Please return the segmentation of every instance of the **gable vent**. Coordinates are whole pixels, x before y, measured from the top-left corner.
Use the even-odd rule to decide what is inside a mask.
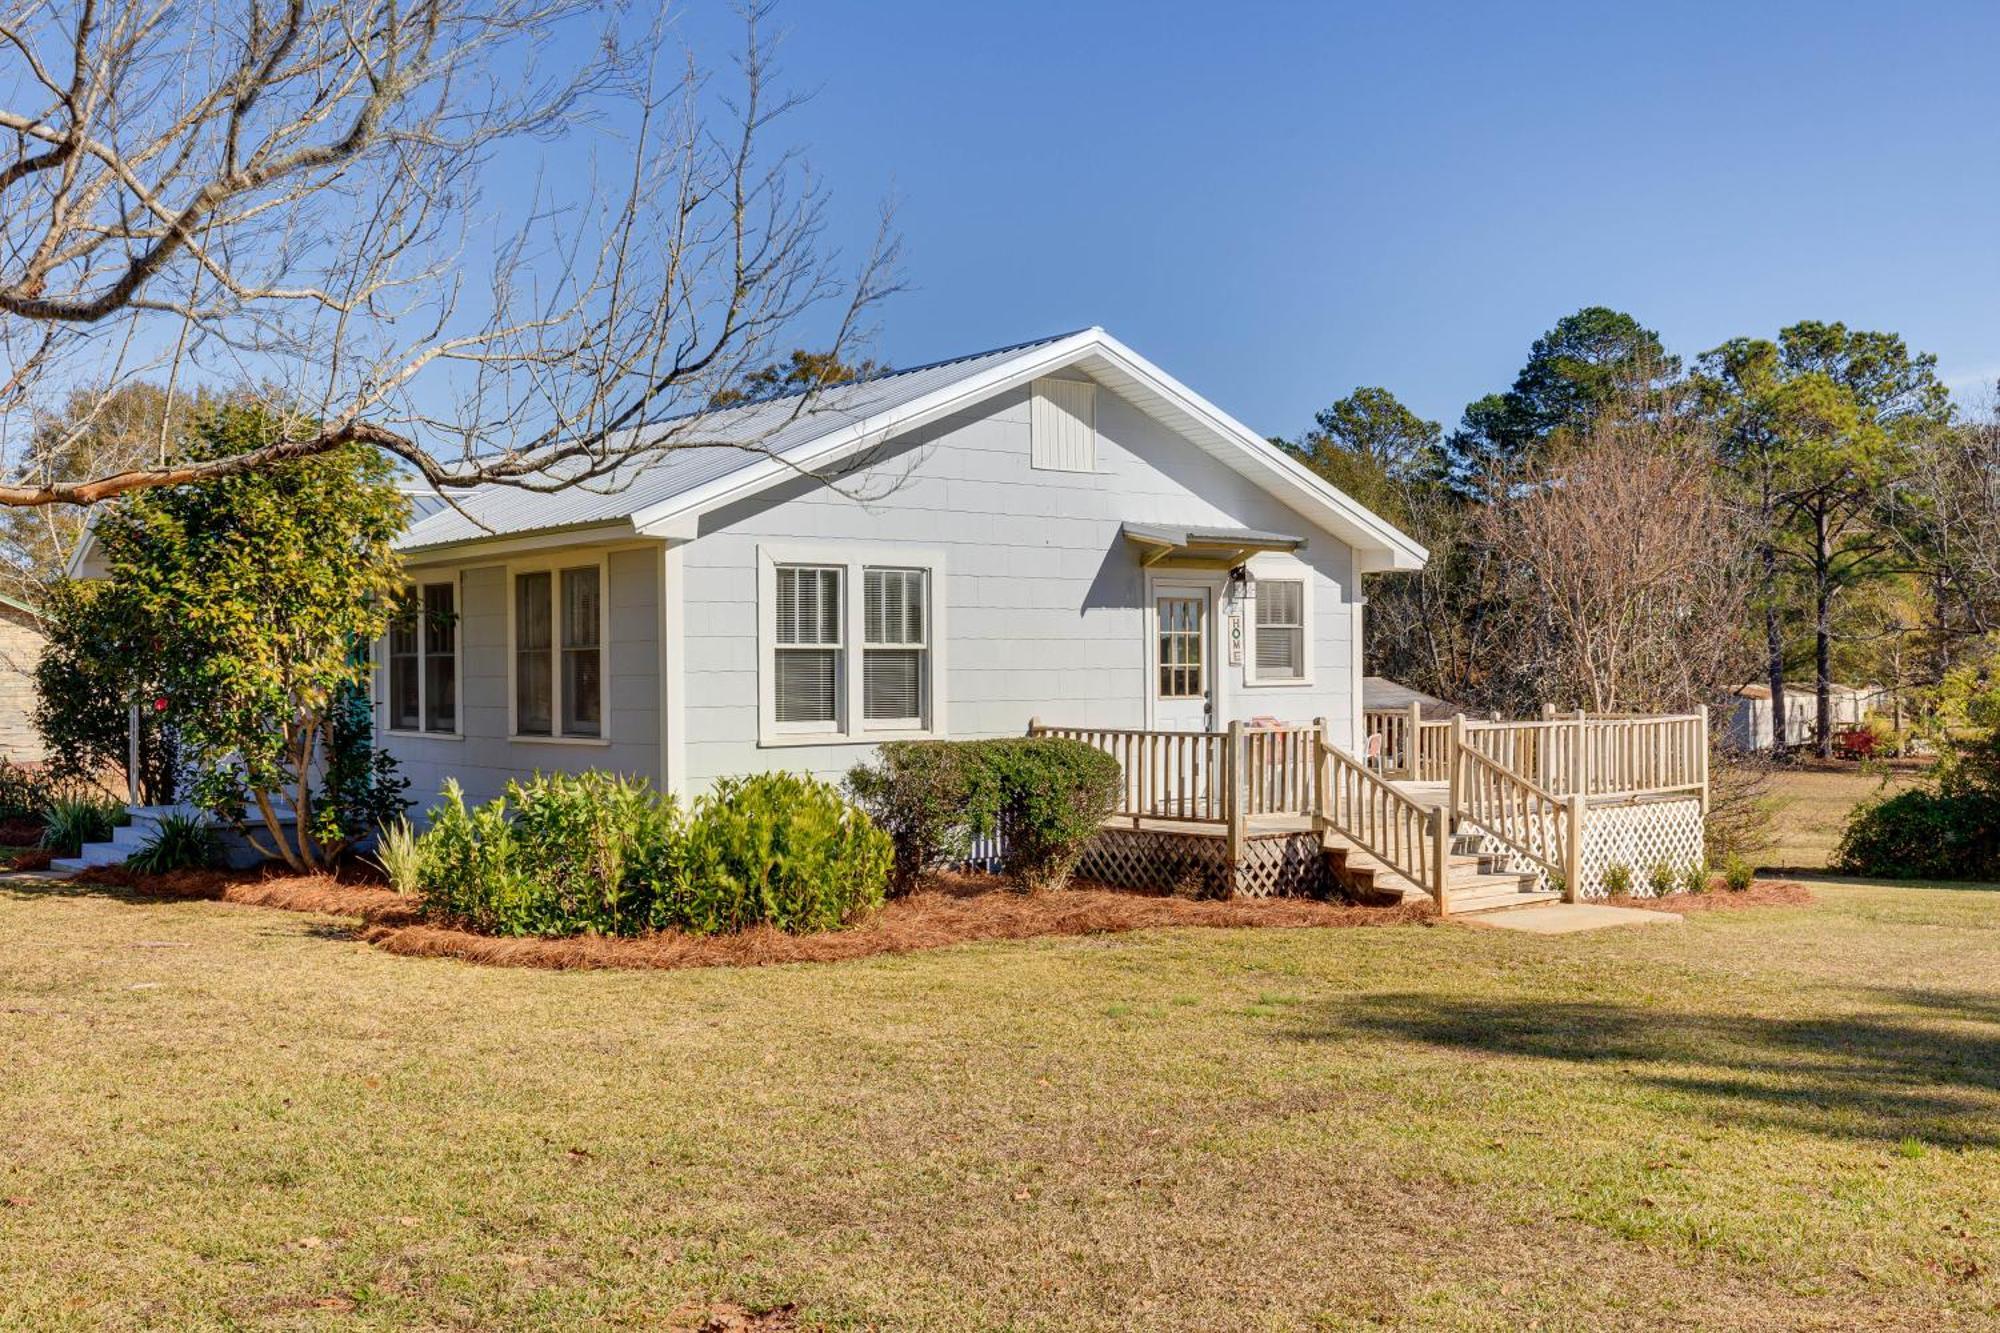
[[[1086,381],[1046,378],[1034,381],[1031,411],[1031,465],[1037,469],[1079,472],[1096,471],[1095,384]]]

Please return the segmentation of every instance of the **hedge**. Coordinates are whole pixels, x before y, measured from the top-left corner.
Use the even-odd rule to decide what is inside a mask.
[[[1059,888],[1067,882],[1087,843],[1114,808],[1122,774],[1116,759],[1093,747],[1067,738],[1034,737],[963,741],[913,741],[884,744],[877,764],[857,766],[847,777],[851,796],[896,843],[891,888],[905,893],[932,867],[965,859],[978,841],[998,838],[1002,871],[1028,889]]]

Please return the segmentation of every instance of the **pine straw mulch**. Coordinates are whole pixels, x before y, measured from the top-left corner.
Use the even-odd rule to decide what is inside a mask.
[[[1789,881],[1754,880],[1749,888],[1738,892],[1719,887],[1699,895],[1677,892],[1662,898],[1624,895],[1604,899],[1609,905],[1684,914],[1694,912],[1778,906],[1811,906],[1817,899],[1805,884]]]
[[[719,937],[669,931],[634,937],[497,937],[424,922],[414,902],[368,880],[251,872],[184,871],[162,876],[143,876],[116,866],[81,872],[73,882],[121,887],[143,895],[209,900],[360,918],[357,938],[400,956],[453,958],[486,965],[572,969],[663,969],[842,961],[874,955],[913,952],[969,942],[1110,933],[1169,927],[1266,928],[1383,926],[1434,920],[1428,903],[1382,909],[1300,899],[1194,900],[1109,889],[1080,882],[1062,891],[1022,894],[996,876],[933,875],[922,891],[895,899],[844,930],[793,936],[765,926]]]

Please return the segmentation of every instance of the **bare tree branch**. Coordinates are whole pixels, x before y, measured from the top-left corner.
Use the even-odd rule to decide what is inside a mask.
[[[435,487],[620,488],[672,450],[716,442],[710,404],[778,347],[811,341],[836,356],[867,335],[866,314],[895,287],[896,246],[887,228],[851,273],[827,244],[826,199],[801,155],[767,141],[798,102],[775,87],[769,0],[744,7],[741,52],[724,80],[669,43],[658,14],[567,0],[16,0],[0,13],[0,204],[0,442],[9,464],[0,505],[94,504],[143,487],[183,484],[360,442],[386,450]],[[108,396],[142,376],[196,391],[251,380],[308,409],[287,439],[228,459],[59,477],[28,463],[68,455],[47,445],[52,416],[88,428],[73,396],[85,384]],[[754,449],[786,422],[772,413],[761,438],[726,443]]]

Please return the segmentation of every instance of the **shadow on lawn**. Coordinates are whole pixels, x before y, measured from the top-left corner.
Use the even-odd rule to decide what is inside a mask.
[[[1552,1062],[1572,1072],[1614,1077],[1703,1099],[1702,1114],[1717,1122],[1737,1122],[1849,1138],[1895,1142],[1912,1135],[1942,1147],[2000,1147],[2000,1000],[1975,993],[1874,990],[1868,998],[1929,1009],[1942,1023],[1989,1025],[1980,1031],[1934,1025],[1923,1014],[1868,1012],[1800,1017],[1696,1015],[1605,1002],[1467,999],[1439,994],[1405,993],[1352,998],[1317,1024],[1294,1028],[1290,1035],[1301,1042],[1390,1038],[1486,1056]]]

